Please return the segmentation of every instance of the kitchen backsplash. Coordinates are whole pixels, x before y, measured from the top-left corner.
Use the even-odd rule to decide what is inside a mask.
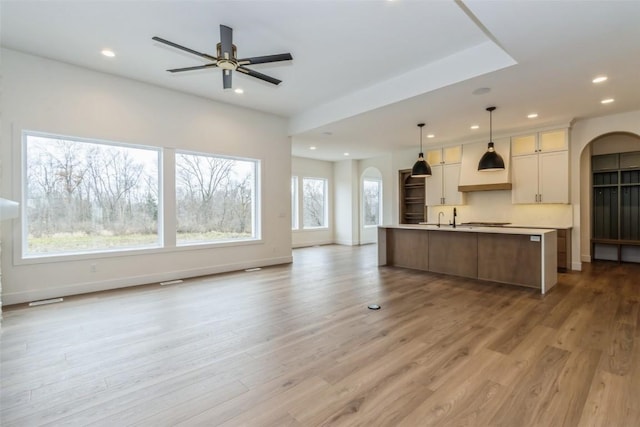
[[[440,221],[447,224],[452,218],[453,207],[457,207],[457,214],[456,223],[471,222],[508,222],[515,225],[549,227],[572,227],[572,206],[568,204],[540,204],[522,205],[512,204],[511,191],[482,191],[467,193],[466,205],[427,207],[428,223],[437,223],[438,217],[438,212],[444,212],[444,218]]]

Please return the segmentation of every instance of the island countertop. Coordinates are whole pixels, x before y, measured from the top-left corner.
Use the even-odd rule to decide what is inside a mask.
[[[411,229],[416,230],[448,231],[457,232],[493,233],[501,234],[532,235],[540,235],[554,232],[557,230],[553,228],[523,228],[516,226],[512,226],[508,225],[504,226],[495,226],[491,227],[483,226],[456,225],[455,229],[452,225],[440,225],[440,226],[429,224],[399,224],[395,225],[380,225],[379,228]]]
[[[543,294],[557,284],[557,233],[556,229],[535,228],[495,227],[463,225],[454,227],[449,225],[411,224],[399,224],[378,226],[378,264],[415,269],[477,279],[485,281],[504,283],[536,288]]]

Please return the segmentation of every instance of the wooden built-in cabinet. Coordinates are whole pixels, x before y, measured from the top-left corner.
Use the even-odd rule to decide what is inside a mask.
[[[416,224],[426,221],[425,190],[425,178],[415,178],[411,176],[411,170],[399,170],[399,223],[404,224]]]
[[[433,232],[429,235],[428,258],[429,263],[428,268],[429,271],[453,275],[457,276],[474,278],[478,277],[478,266],[477,235],[470,233],[446,232]]]
[[[541,230],[539,234],[534,229],[488,229],[484,231],[478,228],[458,229],[440,229],[415,226],[380,226],[378,230],[378,265],[389,265],[457,276],[537,288],[544,293],[557,283],[556,249],[557,245],[555,230]]]
[[[542,253],[540,249],[541,241],[532,241],[531,236],[525,235],[479,234],[477,245],[478,257],[477,261],[478,267],[478,278],[482,280],[489,280],[504,283],[516,283],[523,286],[534,287],[540,287],[541,277],[542,272],[540,266],[542,262]]]
[[[445,147],[433,150],[427,152],[427,161],[431,167],[432,172],[432,176],[426,179],[426,206],[451,205],[463,205],[465,194],[458,191],[462,157],[462,146],[458,145],[457,146]]]
[[[638,262],[640,254],[640,151],[592,156],[593,185],[592,212],[592,258],[597,259],[605,259]]]
[[[553,203],[562,204],[569,203],[569,168],[568,129],[561,129],[514,137],[511,138],[512,169],[512,203],[519,204]]]
[[[571,228],[558,228],[556,230],[558,234],[558,271],[565,273],[567,270],[571,270]]]

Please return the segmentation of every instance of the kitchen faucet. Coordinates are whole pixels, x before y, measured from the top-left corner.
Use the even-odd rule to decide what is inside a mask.
[[[453,209],[453,218],[452,227],[455,228],[456,228],[456,221],[457,211],[455,207]]]
[[[444,216],[444,214],[441,210],[438,214],[438,219],[437,226],[439,229],[441,224],[440,220],[440,217],[441,215]]]

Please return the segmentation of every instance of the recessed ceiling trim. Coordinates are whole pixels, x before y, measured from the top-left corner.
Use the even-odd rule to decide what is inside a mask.
[[[344,96],[335,100],[306,111],[292,117],[289,127],[289,135],[295,135],[331,123],[433,91],[459,82],[515,65],[517,62],[502,49],[490,40],[482,43],[380,83]]]

